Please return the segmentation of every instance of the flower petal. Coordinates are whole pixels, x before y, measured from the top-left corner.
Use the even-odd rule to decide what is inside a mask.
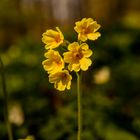
[[[96,20],[93,24],[94,30],[95,33],[101,26],[100,24],[97,24]]]
[[[75,50],[79,49],[80,46],[79,46],[78,42],[74,42],[68,45],[68,50]]]
[[[56,87],[54,87],[60,91],[64,91],[66,87],[66,85],[63,85],[62,82],[61,80],[60,82],[56,83]]]
[[[91,60],[87,58],[84,58],[80,60],[80,66],[83,71],[86,71],[88,68],[92,63],[92,61]]]
[[[84,42],[87,40],[87,35],[80,33],[78,35],[78,40],[80,40]]]
[[[56,27],[56,30],[60,33],[60,37],[63,41],[64,37],[63,34],[59,28],[60,27]]]
[[[63,52],[64,60],[67,64],[68,63],[71,62],[72,58],[72,53],[70,52],[65,52],[64,54]]]
[[[85,50],[89,49],[89,47],[87,43],[83,43],[79,46],[83,49],[81,50]]]
[[[91,33],[87,35],[88,37],[88,39],[93,40],[99,39],[97,38],[101,36],[102,35],[98,32],[94,33]]]
[[[52,63],[50,60],[44,60],[42,63],[43,66],[46,71],[50,70],[51,68],[52,70],[52,65],[51,67]]]
[[[79,64],[72,63],[70,64],[69,64],[68,68],[70,71],[74,71],[73,70],[77,72],[80,70],[80,64],[78,63]]]
[[[56,37],[59,33],[57,31],[50,29],[46,31],[47,32],[43,34],[46,36],[50,36],[49,37],[55,38],[55,35]]]
[[[84,57],[89,57],[93,54],[92,50],[89,49],[84,51],[83,52]]]

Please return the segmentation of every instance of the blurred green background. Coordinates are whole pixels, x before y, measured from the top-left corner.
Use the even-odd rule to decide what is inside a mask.
[[[0,0],[0,54],[5,66],[7,89],[10,97],[9,112],[9,117],[12,124],[14,139],[24,138],[28,135],[33,135],[36,140],[76,140],[77,122],[77,104],[76,81],[75,73],[72,73],[73,77],[72,85],[70,91],[60,92],[56,91],[48,81],[48,76],[41,64],[44,59],[44,44],[41,42],[42,34],[45,30],[59,26],[66,38],[71,42],[77,39],[77,35],[74,31],[75,22],[82,19],[84,17],[90,17],[96,20],[102,26],[100,30],[102,36],[97,40],[93,42],[89,41],[90,46],[93,50],[94,53],[92,57],[93,63],[89,70],[83,73],[82,87],[83,89],[82,99],[83,103],[83,140],[140,140],[140,53],[140,0],[63,0]],[[3,114],[4,102],[2,88],[0,85],[0,140],[7,140],[7,132]]]

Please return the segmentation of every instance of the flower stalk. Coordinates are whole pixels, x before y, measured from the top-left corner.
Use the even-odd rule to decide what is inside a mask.
[[[77,102],[78,116],[78,127],[77,140],[81,140],[82,128],[82,114],[81,116],[82,112],[81,114],[82,109],[81,102],[81,77],[80,73],[77,72],[76,75],[77,73]]]
[[[11,126],[8,116],[8,96],[6,88],[6,84],[5,75],[4,67],[1,57],[0,58],[0,71],[2,83],[2,89],[4,97],[4,114],[7,127],[8,138],[9,140],[13,140],[13,138]]]

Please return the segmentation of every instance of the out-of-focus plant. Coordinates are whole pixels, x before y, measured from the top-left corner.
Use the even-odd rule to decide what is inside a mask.
[[[7,127],[8,138],[9,140],[13,140],[13,136],[11,126],[9,119],[9,113],[8,104],[9,106],[8,102],[9,104],[8,99],[8,95],[6,85],[5,74],[3,62],[0,56],[0,71],[1,75],[0,73],[2,83],[2,87],[4,100],[4,115]]]
[[[42,63],[45,70],[49,75],[49,81],[50,83],[54,83],[54,87],[58,90],[60,91],[64,91],[66,89],[70,89],[72,77],[73,76],[69,73],[73,71],[76,73],[77,77],[77,93],[78,121],[78,129],[77,140],[81,140],[82,131],[82,127],[81,106],[81,71],[87,71],[89,67],[92,63],[91,59],[89,58],[92,54],[93,53],[91,49],[89,49],[89,44],[85,43],[88,39],[93,41],[97,39],[102,35],[97,31],[100,27],[100,26],[96,21],[91,18],[83,18],[82,20],[75,23],[76,25],[74,28],[75,30],[78,34],[78,41],[76,42],[70,43],[67,39],[66,41],[63,34],[57,26],[55,30],[50,29],[43,33],[42,41],[45,43],[45,48],[47,51],[44,56],[47,58]]]
[[[32,136],[28,136],[24,139],[18,139],[21,140],[34,140],[34,137]]]

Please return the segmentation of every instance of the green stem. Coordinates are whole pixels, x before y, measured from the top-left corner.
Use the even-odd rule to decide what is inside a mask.
[[[77,140],[81,140],[82,127],[82,123],[81,112],[81,108],[82,110],[81,105],[81,75],[79,73],[75,73],[77,74],[77,101],[78,115],[78,129]]]
[[[9,140],[13,140],[12,132],[11,125],[9,121],[8,114],[9,114],[8,111],[8,96],[6,88],[5,74],[4,67],[1,57],[0,58],[0,67],[1,73],[2,87],[3,92],[4,96],[4,106],[5,104],[4,108],[5,122],[6,120],[7,128],[8,136]]]

